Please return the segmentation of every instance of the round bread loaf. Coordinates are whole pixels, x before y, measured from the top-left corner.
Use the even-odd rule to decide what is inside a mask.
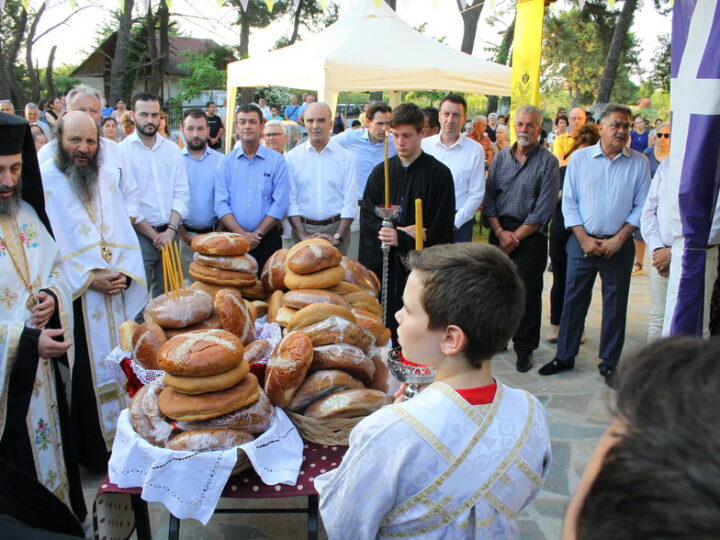
[[[313,360],[309,369],[310,372],[332,369],[339,369],[345,371],[360,380],[365,384],[370,384],[375,371],[375,367],[371,359],[366,356],[361,349],[354,346],[342,343],[327,345],[314,347],[313,352]]]
[[[265,299],[268,295],[261,281],[257,280],[254,284],[250,286],[240,288],[241,293],[243,297],[252,300]]]
[[[345,296],[344,298],[348,304],[350,304],[351,308],[362,309],[369,311],[382,318],[382,306],[374,297],[364,292],[352,293]]]
[[[164,328],[184,328],[208,318],[212,312],[212,298],[203,291],[188,289],[179,291],[171,295],[163,294],[151,300],[144,309],[144,317],[146,321],[150,320],[155,322]]]
[[[301,309],[312,304],[332,304],[345,307],[349,307],[342,297],[337,294],[325,290],[317,289],[300,289],[289,291],[282,297],[282,305],[295,309]]]
[[[256,318],[263,317],[268,314],[268,303],[260,300],[256,300],[250,303],[255,307],[256,313]]]
[[[312,346],[309,337],[302,332],[295,331],[288,334],[279,342],[269,359],[265,379],[265,390],[272,403],[279,407],[287,406],[302,383],[313,358]]]
[[[251,255],[247,253],[237,256],[228,256],[206,255],[197,252],[193,254],[193,260],[205,265],[221,269],[257,274],[258,270],[258,265],[256,259]]]
[[[173,388],[179,392],[193,395],[224,390],[236,385],[249,373],[249,363],[243,359],[237,366],[225,372],[219,374],[206,376],[177,376],[166,372],[164,376],[165,386]]]
[[[327,268],[339,265],[342,259],[342,253],[327,240],[318,238],[312,238],[298,243],[289,249],[286,260],[286,265],[287,269],[297,274],[306,275]]]
[[[195,281],[190,285],[190,289],[203,291],[210,295],[213,299],[218,291],[222,289],[229,289],[241,294],[241,289],[238,287],[229,286],[215,285],[207,283],[200,281]]]
[[[158,405],[158,396],[164,387],[162,379],[157,379],[139,388],[131,401],[129,407],[129,416],[130,422],[135,432],[153,445],[161,447],[165,445],[173,430],[171,424],[165,421]]]
[[[372,381],[368,384],[368,388],[375,389],[387,394],[389,391],[389,381],[390,375],[388,367],[380,352],[381,348],[375,347],[371,352],[370,357],[375,367],[375,371],[373,375]]]
[[[215,312],[219,315],[221,323],[223,329],[233,333],[240,338],[244,345],[255,340],[255,329],[247,307],[243,298],[230,290],[219,290],[215,297],[214,304]]]
[[[267,320],[269,323],[276,322],[277,314],[279,310],[282,305],[282,297],[284,296],[284,292],[281,290],[277,290],[273,292],[268,303]]]
[[[193,422],[178,422],[177,427],[182,430],[186,431],[204,429],[239,429],[253,434],[262,433],[267,430],[271,422],[274,411],[271,403],[264,391],[260,388],[260,397],[256,402],[224,415],[211,419]]]
[[[199,429],[201,430],[185,431],[180,433],[171,439],[167,444],[167,448],[177,451],[200,452],[227,449],[241,445],[254,440],[253,436],[245,431],[234,429]]]
[[[297,310],[285,306],[281,306],[277,313],[275,320],[281,327],[285,328],[288,326],[289,322],[297,311]]]
[[[361,382],[342,370],[324,370],[313,373],[308,376],[295,394],[291,402],[288,407],[290,411],[301,413],[312,403],[326,396],[343,390],[365,388]]]
[[[337,316],[331,316],[326,319],[311,325],[298,328],[309,336],[314,347],[324,345],[328,345],[338,343],[344,343],[356,346],[361,349],[364,353],[368,352],[375,338],[370,333],[349,321]]]
[[[175,420],[190,421],[204,420],[218,417],[253,403],[260,398],[260,389],[257,379],[252,373],[248,373],[240,383],[226,390],[196,395],[183,394],[170,387],[166,387],[159,395],[159,406],[162,413],[166,416]]]
[[[253,326],[253,328],[258,316],[256,306],[250,301],[246,299],[243,299],[248,311]]]
[[[306,307],[301,309],[294,314],[288,323],[287,328],[291,330],[302,327],[309,326],[333,316],[340,317],[350,322],[356,323],[355,317],[351,311],[346,307],[330,304],[311,304]]]
[[[369,294],[378,297],[381,289],[381,285],[380,281],[376,275],[359,262],[344,256],[340,264],[344,270],[344,281],[351,283],[356,285]]]
[[[373,334],[376,346],[385,346],[390,338],[390,331],[383,326],[381,318],[374,313],[360,308],[352,308],[352,312],[356,319],[356,323],[361,327]]]
[[[273,254],[266,262],[262,271],[261,278],[264,289],[270,294],[285,288],[284,280],[286,271],[285,268],[285,260],[289,249],[280,249]]]
[[[333,292],[342,296],[352,293],[357,292],[365,292],[360,287],[354,284],[350,283],[346,281],[342,281],[334,286],[327,289],[328,291]]]
[[[243,360],[244,350],[242,341],[233,334],[224,330],[217,329],[192,332],[177,336],[166,342],[159,350],[157,356],[159,368],[164,370],[174,375],[185,376],[202,376],[213,375],[225,372],[237,366]]]
[[[154,370],[158,370],[157,354],[162,345],[166,343],[167,339],[165,332],[158,324],[152,321],[146,321],[138,326],[133,334],[132,341],[132,348],[134,360],[146,369]]]
[[[247,287],[253,285],[257,279],[256,274],[221,269],[207,266],[194,261],[189,264],[189,272],[191,276],[197,280],[216,285],[227,285],[235,287]]]
[[[267,359],[272,352],[272,346],[268,340],[256,340],[247,345],[245,349],[244,359],[251,364],[264,361]]]
[[[221,328],[221,324],[220,319],[217,313],[213,312],[208,318],[188,327],[177,329],[167,329],[165,333],[168,339],[172,338],[179,335],[200,330],[219,329]]]
[[[136,321],[132,320],[128,320],[121,324],[119,331],[119,343],[122,350],[127,351],[133,351],[133,336],[135,331],[139,325]]]
[[[366,416],[374,412],[390,402],[387,395],[377,390],[365,389],[354,389],[339,392],[321,399],[312,404],[305,410],[304,415],[313,418],[348,418],[360,416]]]
[[[343,279],[344,271],[341,266],[335,266],[318,271],[303,275],[295,273],[289,270],[286,271],[285,280],[285,286],[289,289],[293,290],[300,289],[323,289],[331,287],[338,284]]]
[[[222,232],[212,232],[205,234],[197,235],[192,239],[191,246],[192,250],[199,253],[207,255],[237,256],[242,255],[248,252],[250,248],[249,242],[241,235],[236,233]]]

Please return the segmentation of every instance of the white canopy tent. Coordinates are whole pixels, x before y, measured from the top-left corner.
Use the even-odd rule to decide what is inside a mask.
[[[228,125],[232,125],[232,113],[235,109],[237,87],[283,86],[317,91],[319,100],[328,103],[334,111],[340,91],[391,91],[391,105],[399,104],[400,90],[444,90],[506,96],[510,94],[511,68],[480,59],[456,50],[416,31],[402,20],[382,1],[378,7],[372,0],[359,0],[351,10],[323,31],[291,46],[229,64],[227,86]]]

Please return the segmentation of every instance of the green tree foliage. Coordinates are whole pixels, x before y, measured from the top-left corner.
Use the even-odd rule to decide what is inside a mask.
[[[318,0],[300,0],[296,9],[291,13],[292,29],[289,35],[285,35],[278,39],[273,48],[277,49],[294,44],[300,37],[300,31],[303,27],[312,33],[317,33],[336,21],[339,15],[339,7],[337,3],[333,2],[328,3],[324,12]]]
[[[652,63],[653,66],[647,80],[647,86],[651,94],[659,90],[665,92],[670,92],[671,46],[671,40],[668,34],[659,35],[659,43],[654,52],[654,57]]]
[[[188,76],[178,79],[178,87],[182,90],[178,93],[177,98],[182,101],[189,101],[200,96],[203,91],[224,88],[226,83],[227,71],[217,67],[216,53],[199,54],[195,54],[189,51],[180,51],[178,56],[183,56],[187,58],[186,62],[179,63],[177,68],[188,71]]]

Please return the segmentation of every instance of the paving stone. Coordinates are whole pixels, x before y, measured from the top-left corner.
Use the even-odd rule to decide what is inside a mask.
[[[543,487],[543,491],[565,496],[569,496],[568,478],[567,473],[570,462],[571,454],[571,446],[569,442],[552,440],[552,465]]]

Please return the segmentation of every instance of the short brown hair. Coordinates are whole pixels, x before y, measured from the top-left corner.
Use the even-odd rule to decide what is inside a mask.
[[[382,113],[392,113],[392,107],[384,102],[378,102],[371,104],[367,111],[366,116],[367,119],[372,121],[375,114],[379,112]]]
[[[467,114],[467,103],[465,99],[461,95],[450,93],[443,97],[440,103],[438,108],[441,109],[444,102],[449,102],[454,103],[462,106],[464,114]]]
[[[517,329],[524,311],[524,288],[513,262],[496,247],[486,244],[464,243],[433,246],[421,251],[411,251],[405,265],[410,269],[419,272],[423,287],[420,300],[424,310],[428,314],[430,330],[441,330],[450,325],[458,326],[468,338],[463,355],[473,368],[480,368],[482,364],[504,348]]]
[[[410,125],[415,128],[419,134],[422,130],[424,125],[425,117],[422,110],[415,103],[402,103],[391,112],[390,127],[393,128],[402,125]]]

